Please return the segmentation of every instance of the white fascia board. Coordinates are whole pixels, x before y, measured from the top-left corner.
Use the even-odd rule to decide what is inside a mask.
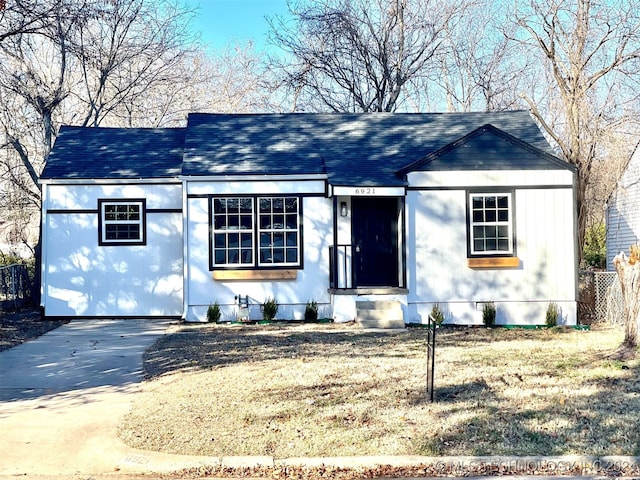
[[[40,179],[37,183],[44,185],[108,185],[131,184],[181,184],[181,180],[177,177],[169,177],[167,178],[149,178],[101,179]]]
[[[223,175],[201,176],[183,176],[179,178],[182,180],[190,183],[201,182],[252,182],[267,181],[271,182],[276,181],[292,181],[315,180],[328,180],[328,174],[298,174],[296,175]]]

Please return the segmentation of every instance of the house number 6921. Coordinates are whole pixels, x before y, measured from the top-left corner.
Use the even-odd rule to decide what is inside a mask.
[[[355,191],[355,195],[371,195],[375,194],[375,188],[367,187],[369,188],[356,188]]]

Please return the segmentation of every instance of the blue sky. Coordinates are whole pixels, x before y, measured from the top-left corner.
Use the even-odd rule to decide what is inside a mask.
[[[232,43],[239,43],[243,44],[250,40],[254,41],[255,49],[259,51],[265,47],[266,37],[269,28],[265,16],[284,15],[288,12],[286,0],[186,0],[187,6],[198,7],[198,14],[192,23],[193,29],[201,34],[203,42],[209,45],[210,49],[221,49]]]

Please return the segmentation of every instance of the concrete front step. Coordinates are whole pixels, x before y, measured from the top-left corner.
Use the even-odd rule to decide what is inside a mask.
[[[356,321],[364,328],[377,328],[388,329],[405,328],[401,302],[390,300],[381,300],[379,301],[356,301]]]

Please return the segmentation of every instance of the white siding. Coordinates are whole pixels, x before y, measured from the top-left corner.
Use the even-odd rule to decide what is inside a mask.
[[[514,268],[473,269],[467,266],[466,191],[461,189],[410,191],[407,199],[408,236],[409,322],[424,322],[434,302],[438,302],[447,312],[449,323],[477,324],[482,322],[481,303],[494,301],[498,308],[497,322],[504,324],[544,324],[547,305],[553,300],[563,308],[563,323],[576,324],[576,280],[573,193],[571,188],[537,189],[533,188],[515,189],[515,228],[517,254],[521,266]],[[467,187],[478,176],[466,175]]]
[[[618,253],[623,252],[628,255],[630,246],[638,243],[640,236],[640,151],[636,148],[625,171],[608,203],[606,220],[607,226],[606,238],[607,250],[607,270],[614,270],[613,259]]]
[[[267,297],[275,297],[280,305],[277,318],[299,320],[303,318],[306,302],[313,299],[319,304],[319,317],[328,317],[332,316],[329,292],[329,247],[333,242],[333,200],[320,196],[304,196],[304,191],[316,195],[318,191],[324,192],[324,182],[303,182],[304,187],[294,182],[281,182],[277,184],[262,182],[254,182],[249,189],[246,183],[209,184],[201,183],[188,186],[188,191],[199,195],[208,194],[248,194],[299,193],[303,195],[303,269],[298,270],[296,280],[213,280],[213,273],[209,269],[209,224],[208,197],[189,197],[187,201],[188,208],[187,249],[187,321],[206,321],[206,311],[209,305],[217,301],[221,305],[223,321],[235,320],[237,311],[234,296],[239,295],[250,297],[250,316],[252,320],[261,319],[260,305]]]
[[[44,185],[43,248],[43,293],[42,302],[47,316],[65,316],[108,317],[181,316],[183,297],[182,224],[182,205],[181,184],[168,185]],[[97,198],[113,199],[132,198],[146,198],[147,210],[159,209],[175,211],[147,212],[146,221],[147,240],[145,245],[133,246],[99,246]]]

